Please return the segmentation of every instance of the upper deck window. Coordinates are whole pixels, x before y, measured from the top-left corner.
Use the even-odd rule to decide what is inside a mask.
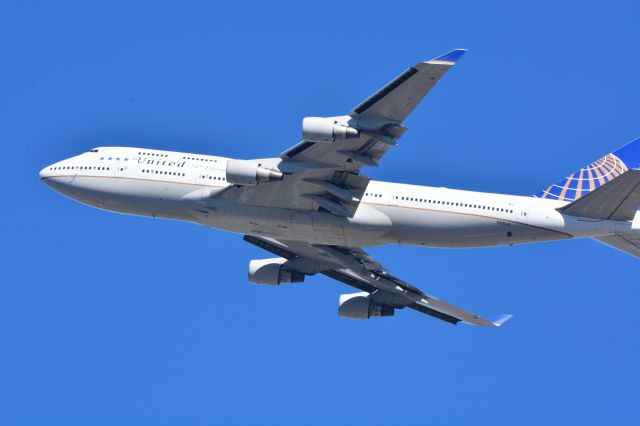
[[[90,152],[94,153],[100,151],[96,148],[92,149],[88,152]]]

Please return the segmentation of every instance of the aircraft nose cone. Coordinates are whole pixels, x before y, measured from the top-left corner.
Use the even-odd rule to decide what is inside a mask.
[[[58,175],[54,172],[50,171],[50,166],[48,166],[39,171],[39,177],[42,182],[49,187],[56,191],[64,193],[68,192],[73,181],[74,177],[69,175]]]
[[[74,178],[66,176],[49,176],[42,178],[42,181],[46,186],[55,191],[74,199],[77,191],[72,183]]]

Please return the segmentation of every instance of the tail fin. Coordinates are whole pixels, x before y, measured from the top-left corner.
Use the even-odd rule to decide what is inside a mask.
[[[636,169],[632,169],[626,171],[621,175],[590,192],[586,195],[568,204],[557,209],[564,214],[580,217],[603,220],[626,221],[633,220],[637,215],[638,207],[640,204],[640,170]]]
[[[640,138],[639,138],[611,153],[588,165],[559,182],[551,185],[544,190],[534,195],[534,197],[565,201],[574,201],[586,195],[610,181],[618,177],[628,170],[640,168]]]

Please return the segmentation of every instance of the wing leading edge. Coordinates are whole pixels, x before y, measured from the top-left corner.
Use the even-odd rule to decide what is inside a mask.
[[[297,262],[299,272],[311,275],[319,273],[367,293],[377,303],[384,306],[401,309],[407,307],[455,325],[461,321],[472,325],[498,327],[512,317],[508,315],[502,315],[493,319],[486,319],[436,298],[390,274],[376,261],[361,249],[309,244],[300,242],[282,241],[249,235],[245,235],[244,240],[291,262]]]
[[[448,69],[456,63],[467,51],[466,49],[456,49],[429,61],[421,62],[405,71],[385,86],[353,109],[349,115],[387,120],[401,122],[410,114]]]

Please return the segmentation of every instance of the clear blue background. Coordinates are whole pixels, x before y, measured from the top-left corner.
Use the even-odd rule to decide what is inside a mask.
[[[2,271],[0,290],[0,423],[4,425],[276,425],[295,424],[566,425],[639,424],[640,345],[638,341],[639,260],[589,240],[484,249],[452,250],[391,246],[370,250],[393,272],[433,294],[483,314],[513,313],[516,317],[500,330],[453,326],[410,311],[399,311],[394,318],[361,322],[337,319],[337,296],[352,289],[322,277],[312,277],[303,284],[268,288],[248,284],[245,273],[249,259],[270,256],[233,235],[191,224],[112,214],[72,202],[39,183],[37,172],[46,165],[100,145],[126,145],[249,158],[275,155],[299,141],[302,116],[343,114],[409,66],[457,47],[471,49],[406,122],[410,130],[379,168],[366,170],[375,179],[495,192],[531,194],[639,135],[640,49],[638,2],[347,2],[343,1],[293,2],[83,2],[5,1],[0,8],[0,130],[2,149]]]

